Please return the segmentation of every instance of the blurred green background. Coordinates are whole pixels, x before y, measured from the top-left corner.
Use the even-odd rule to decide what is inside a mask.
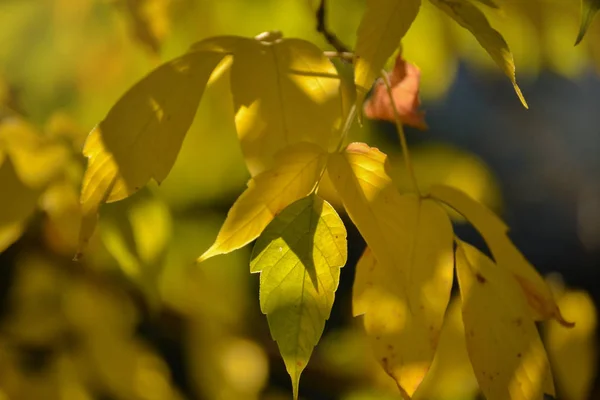
[[[186,51],[193,42],[211,36],[229,34],[252,36],[267,30],[281,30],[286,37],[301,37],[329,49],[315,28],[315,0],[0,0],[0,351],[0,399],[120,400],[139,399],[291,399],[289,378],[258,306],[258,276],[249,274],[249,247],[195,266],[194,259],[212,243],[226,213],[249,179],[236,136],[227,74],[215,81],[205,94],[172,173],[159,188],[153,184],[128,200],[104,206],[99,228],[83,261],[74,263],[80,217],[78,197],[85,160],[80,153],[86,135],[129,87],[157,65]],[[578,0],[503,0],[501,11],[485,9],[493,25],[503,33],[515,55],[517,77],[532,110],[523,110],[510,85],[471,36],[426,2],[404,42],[404,56],[422,69],[421,91],[429,132],[407,131],[420,184],[444,183],[461,188],[502,215],[510,226],[513,240],[551,282],[566,317],[578,323],[572,331],[550,322],[541,326],[562,400],[600,399],[596,325],[600,286],[600,78],[600,23],[593,24],[583,44],[573,47],[578,28]],[[349,264],[344,268],[330,322],[301,380],[300,395],[307,399],[379,400],[399,398],[394,384],[372,358],[359,321],[351,317],[350,296],[355,264],[365,244],[346,218],[349,234]],[[418,394],[420,399],[470,400],[480,395],[466,355],[459,311],[452,302],[432,372]],[[363,127],[353,126],[350,139],[370,143],[390,155],[400,184],[408,186],[393,125],[367,121]],[[365,5],[364,0],[329,0],[328,26],[350,47]],[[457,221],[458,234],[474,243],[482,243],[473,230]],[[6,154],[21,162],[8,165]]]

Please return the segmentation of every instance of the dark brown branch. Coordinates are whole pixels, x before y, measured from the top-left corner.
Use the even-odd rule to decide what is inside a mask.
[[[351,52],[349,48],[341,42],[335,34],[327,29],[326,20],[326,0],[321,0],[319,7],[316,12],[317,26],[317,31],[323,35],[328,43],[339,53],[349,53]]]

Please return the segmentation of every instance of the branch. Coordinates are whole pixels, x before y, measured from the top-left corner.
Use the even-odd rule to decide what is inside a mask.
[[[347,53],[351,53],[350,49],[341,42],[334,33],[328,30],[326,24],[326,0],[321,0],[319,7],[316,12],[317,26],[316,28],[319,33],[323,34],[327,42],[340,54]],[[343,56],[342,59],[346,59]]]

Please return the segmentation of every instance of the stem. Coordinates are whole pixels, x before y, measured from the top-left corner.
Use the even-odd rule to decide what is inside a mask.
[[[405,166],[409,175],[413,187],[413,191],[421,197],[421,194],[417,182],[416,176],[411,162],[410,155],[403,128],[401,120],[397,110],[395,101],[393,95],[391,85],[389,79],[385,70],[382,70],[381,75],[387,91],[391,104],[394,115],[395,121],[399,136],[401,144]]]
[[[330,59],[337,58],[339,58],[344,61],[351,63],[354,61],[354,54],[351,52],[344,52],[328,51],[323,52],[324,56]]]
[[[345,138],[346,138],[354,120],[356,115],[356,104],[353,104],[351,107],[349,112],[344,123],[336,151],[339,152],[341,151]]]

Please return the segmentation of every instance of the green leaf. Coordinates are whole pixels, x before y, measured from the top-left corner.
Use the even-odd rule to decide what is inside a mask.
[[[491,27],[484,13],[467,0],[430,0],[432,3],[451,17],[460,25],[471,32],[479,43],[486,51],[512,82],[515,91],[525,108],[529,108],[520,89],[517,84],[515,74],[515,68],[513,56],[509,49],[508,45],[500,33]]]
[[[153,178],[159,183],[165,179],[172,167],[194,117],[205,87],[212,71],[226,54],[221,52],[196,51],[186,54],[159,67],[131,88],[111,109],[106,117],[88,136],[83,151],[84,155],[90,159],[84,176],[81,197],[82,208],[84,217],[80,237],[80,251],[85,246],[95,227],[97,210],[101,203],[121,200],[136,192]]]
[[[582,0],[581,16],[581,20],[580,29],[576,40],[575,45],[579,44],[584,37],[596,13],[600,8],[600,0]]]
[[[356,40],[356,48],[354,52],[356,58],[354,69],[354,81],[356,85],[356,107],[360,114],[364,99],[376,78],[380,75],[381,70],[387,60],[400,45],[400,41],[404,36],[417,16],[422,0],[368,0],[366,10],[359,25]]]
[[[337,128],[342,124],[342,103],[340,93],[340,78],[335,67],[323,54],[322,50],[311,43],[300,39],[285,39],[270,43],[251,39],[240,40],[234,51],[233,63],[231,67],[231,87],[234,105],[236,128],[246,163],[253,177],[272,165],[274,155],[286,146],[304,141],[316,144],[326,150],[334,150],[338,140]]]
[[[298,388],[300,376],[322,334],[326,321],[329,317],[335,294],[339,282],[340,268],[344,266],[347,260],[346,230],[340,218],[330,204],[316,196],[312,195],[293,203],[279,214],[267,227],[258,240],[254,249],[250,266],[253,273],[260,272],[260,301],[261,311],[266,314],[273,339],[276,340],[293,384],[294,399],[298,399]]]

